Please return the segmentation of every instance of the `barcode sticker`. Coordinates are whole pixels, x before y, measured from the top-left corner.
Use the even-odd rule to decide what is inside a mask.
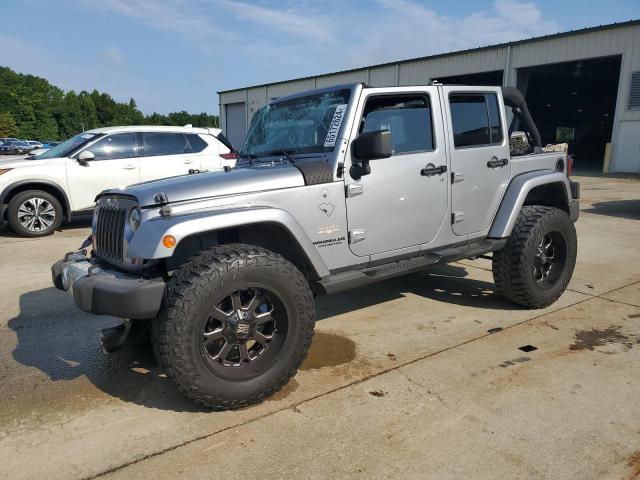
[[[342,104],[337,106],[326,136],[324,144],[324,147],[334,147],[336,143],[338,134],[345,115],[347,104]]]

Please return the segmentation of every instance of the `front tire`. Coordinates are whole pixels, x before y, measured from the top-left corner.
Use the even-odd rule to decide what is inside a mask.
[[[493,254],[492,270],[497,292],[517,304],[531,308],[543,308],[555,302],[565,290],[571,278],[575,265],[577,253],[577,238],[575,228],[567,213],[559,209],[545,206],[529,205],[522,208],[511,234],[504,248]]]
[[[160,364],[184,394],[196,402],[217,410],[235,409],[259,402],[275,393],[293,377],[307,354],[314,331],[314,306],[313,295],[303,274],[291,263],[278,254],[253,246],[236,244],[213,247],[197,254],[179,268],[169,282],[163,307],[151,326],[154,348]]]
[[[40,237],[50,235],[61,226],[63,218],[63,210],[59,201],[50,193],[38,190],[30,190],[19,193],[12,198],[8,204],[7,215],[9,224],[14,232],[18,235],[31,238]]]

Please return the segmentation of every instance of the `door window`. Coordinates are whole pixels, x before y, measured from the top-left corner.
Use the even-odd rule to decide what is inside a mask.
[[[130,158],[134,157],[135,133],[121,133],[108,136],[98,141],[86,149],[93,153],[96,160],[106,160]]]
[[[151,156],[161,156],[191,153],[191,148],[184,137],[181,133],[163,133],[151,132],[142,134],[143,147],[142,156],[146,157]]]
[[[434,150],[434,145],[430,101],[427,96],[381,96],[369,99],[366,104],[360,131],[361,133],[380,130],[391,130],[393,155]]]
[[[490,145],[502,143],[502,129],[497,97],[494,93],[456,93],[449,96],[455,147],[459,148]]]

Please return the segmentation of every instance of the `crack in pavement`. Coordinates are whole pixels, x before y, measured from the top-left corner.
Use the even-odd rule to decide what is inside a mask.
[[[626,303],[599,297],[601,296],[583,294],[588,297],[571,304],[543,314],[538,315],[506,327],[498,333],[486,333],[457,344],[436,351],[395,366],[387,368],[346,384],[267,413],[258,416],[249,420],[198,436],[167,448],[146,454],[114,467],[84,478],[81,480],[93,480],[123,469],[127,467],[178,449],[204,439],[209,438],[232,429],[249,425],[269,416],[291,409],[295,411],[302,405],[331,394],[360,384],[372,379],[390,372],[397,371],[407,366],[483,339],[487,337],[493,336],[538,319],[573,307],[596,298],[626,305]],[[600,295],[605,295],[636,284],[640,281],[636,281],[626,285],[615,288]]]

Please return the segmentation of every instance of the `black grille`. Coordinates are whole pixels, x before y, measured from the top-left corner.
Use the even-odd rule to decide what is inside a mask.
[[[121,262],[123,257],[124,230],[126,218],[126,210],[117,206],[103,205],[99,207],[97,214],[95,238],[96,245],[94,246],[98,255],[102,257]]]

